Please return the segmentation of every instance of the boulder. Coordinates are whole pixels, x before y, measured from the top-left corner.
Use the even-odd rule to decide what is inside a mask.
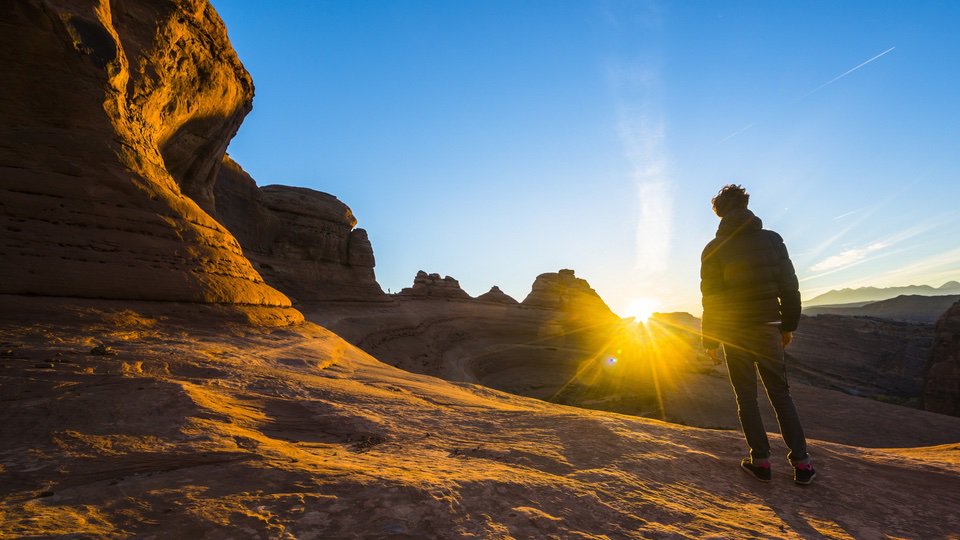
[[[519,304],[519,302],[505,293],[497,286],[493,286],[488,292],[477,297],[477,300],[485,302],[497,303],[513,305]]]
[[[306,188],[272,185],[258,188],[256,182],[230,157],[226,155],[214,188],[217,218],[235,234],[246,254],[267,282],[299,301],[383,299],[384,294],[375,278],[373,249],[364,229],[355,228],[357,221],[350,208],[332,195]]]
[[[442,278],[439,274],[435,273],[428,274],[421,270],[416,275],[412,287],[402,289],[398,294],[402,296],[429,297],[454,298],[471,299],[470,295],[461,289],[458,281],[450,276],[446,276]]]
[[[228,41],[225,26],[207,0],[96,2],[57,2],[50,0],[21,0],[1,8],[0,57],[4,81],[0,101],[0,255],[0,293],[118,299],[164,300],[287,306],[290,299],[266,284],[252,267],[234,237],[207,213],[214,205],[212,188],[226,147],[252,105],[253,84]]]
[[[938,319],[936,326],[934,343],[929,364],[924,378],[923,405],[926,410],[960,417],[960,302],[957,302]]]

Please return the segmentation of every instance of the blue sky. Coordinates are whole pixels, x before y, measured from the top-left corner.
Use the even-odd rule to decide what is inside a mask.
[[[837,286],[939,284],[960,277],[960,99],[959,2],[416,2],[213,0],[256,87],[254,106],[228,152],[262,185],[277,183],[308,187],[334,194],[351,207],[373,242],[380,285],[395,291],[410,284],[417,269],[454,276],[470,294],[479,295],[495,285],[521,300],[538,274],[573,267],[622,315],[637,298],[653,299],[660,309],[699,312],[699,254],[718,224],[708,201],[725,182],[742,183],[752,193],[752,209],[787,241],[806,299]]]

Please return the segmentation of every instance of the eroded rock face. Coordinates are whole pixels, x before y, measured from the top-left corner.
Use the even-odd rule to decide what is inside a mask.
[[[477,300],[487,302],[514,305],[519,304],[519,302],[505,293],[497,286],[493,286],[488,292],[477,297]]]
[[[458,281],[450,276],[441,277],[439,274],[435,273],[428,274],[421,270],[416,275],[412,287],[402,289],[398,294],[402,296],[411,296],[472,299],[472,297],[461,288]]]
[[[935,340],[924,383],[923,403],[926,410],[960,417],[960,301],[951,307],[937,322]]]
[[[223,23],[206,0],[63,2],[25,0],[3,5],[0,38],[0,65],[5,76],[0,101],[0,256],[0,293],[105,298],[289,305],[287,297],[266,285],[247,260],[235,238],[204,210],[213,208],[212,186],[225,148],[252,104],[253,84],[229,43]]]
[[[813,317],[803,316],[792,342],[786,350],[789,366],[797,366],[788,375],[791,381],[803,382],[824,388],[839,390],[850,395],[861,396],[920,408],[924,374],[929,358],[934,335],[933,326],[926,324],[902,322],[875,318],[834,315],[820,315]]]
[[[235,162],[226,156],[214,189],[218,219],[234,233],[250,259],[269,283],[299,301],[376,299],[384,296],[374,274],[375,261],[371,244],[364,229],[354,228],[358,222],[348,207],[334,196],[306,188],[272,185],[258,188],[254,180]]]
[[[574,270],[562,269],[555,273],[544,273],[537,277],[528,296],[523,300],[522,305],[557,310],[574,313],[591,314],[616,317],[595,290],[591,288],[587,281],[576,277]]]

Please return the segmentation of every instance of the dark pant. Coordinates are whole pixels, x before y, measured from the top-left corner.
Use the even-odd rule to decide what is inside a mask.
[[[770,454],[770,446],[761,417],[757,399],[757,375],[758,371],[766,390],[767,395],[775,411],[782,436],[790,451],[787,457],[794,464],[808,459],[806,441],[797,411],[789,392],[780,331],[775,325],[760,325],[731,331],[724,341],[724,351],[730,379],[737,399],[739,417],[742,429],[754,459],[767,459]]]

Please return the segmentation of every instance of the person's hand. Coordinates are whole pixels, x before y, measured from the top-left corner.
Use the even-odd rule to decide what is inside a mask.
[[[783,348],[785,348],[792,342],[793,336],[793,332],[781,332],[782,342]]]
[[[722,362],[720,362],[719,348],[715,348],[711,349],[706,349],[706,353],[707,355],[713,363],[713,365],[718,365]]]

